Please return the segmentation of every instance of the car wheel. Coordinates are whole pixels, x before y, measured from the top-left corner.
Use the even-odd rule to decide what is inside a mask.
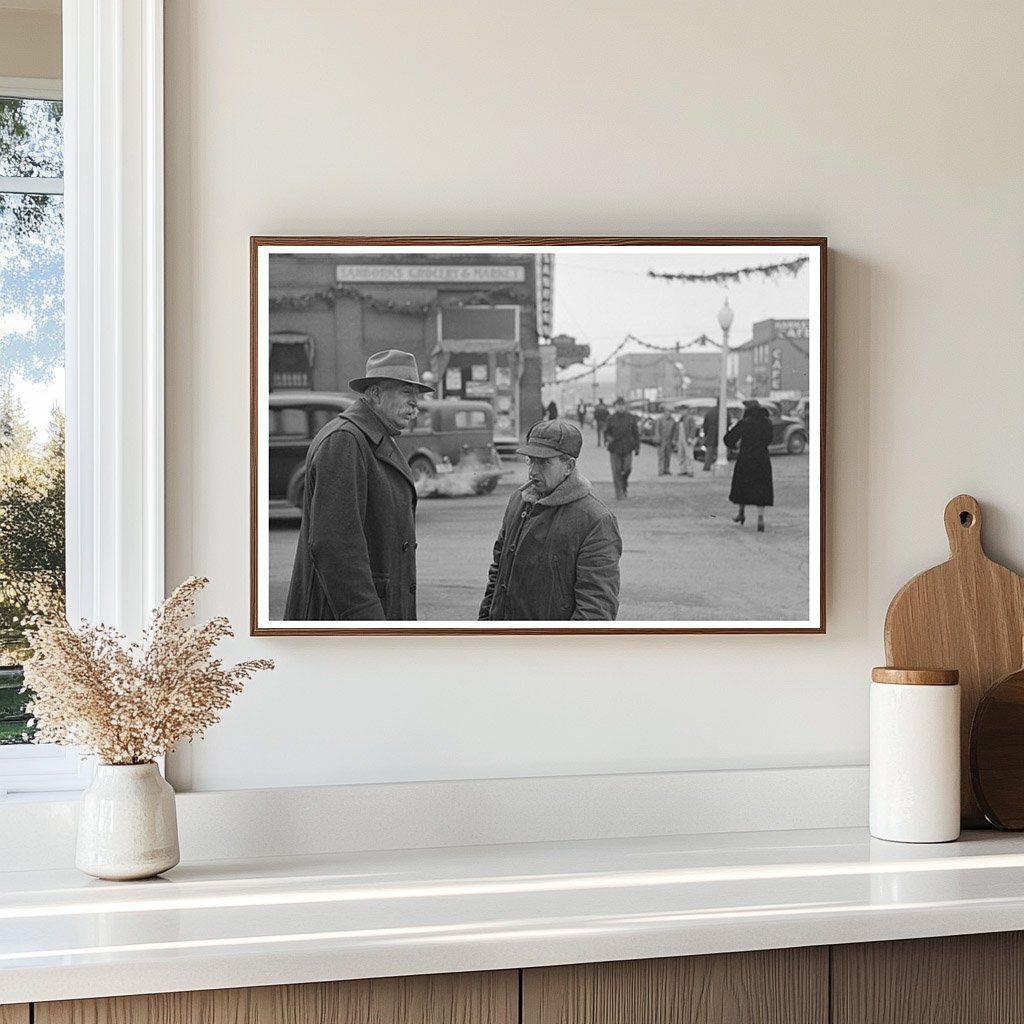
[[[424,456],[420,455],[410,460],[410,467],[414,481],[419,486],[436,477],[436,471],[432,462]]]
[[[497,484],[497,477],[492,477],[478,483],[475,488],[475,493],[479,495],[492,493],[495,489]]]
[[[795,431],[787,438],[786,449],[789,454],[797,455],[803,453],[807,445],[807,437],[802,431]]]

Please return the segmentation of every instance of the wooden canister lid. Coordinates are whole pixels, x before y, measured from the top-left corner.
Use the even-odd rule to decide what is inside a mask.
[[[959,681],[959,672],[955,669],[929,668],[908,669],[889,667],[874,667],[871,672],[872,682],[890,684],[943,685],[956,685]]]

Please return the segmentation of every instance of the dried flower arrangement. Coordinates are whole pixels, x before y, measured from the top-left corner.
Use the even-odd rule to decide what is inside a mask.
[[[185,738],[195,737],[219,720],[219,716],[252,673],[275,667],[270,660],[249,660],[227,669],[211,652],[220,639],[234,635],[226,618],[217,617],[202,626],[185,626],[195,611],[195,597],[209,581],[205,578],[191,577],[156,609],[140,644],[125,646],[126,636],[105,625],[92,626],[84,622],[76,632],[63,617],[38,620],[33,638],[34,655],[25,663],[25,689],[35,694],[27,707],[37,720],[36,741],[82,747],[96,754],[102,763],[114,765],[147,764]]]

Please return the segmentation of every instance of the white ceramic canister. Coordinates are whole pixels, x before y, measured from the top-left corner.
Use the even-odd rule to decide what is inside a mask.
[[[879,839],[911,843],[949,842],[958,838],[960,831],[960,689],[957,670],[873,668],[870,702],[870,834]]]

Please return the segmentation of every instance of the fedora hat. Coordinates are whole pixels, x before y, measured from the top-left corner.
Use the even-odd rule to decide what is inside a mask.
[[[413,354],[395,349],[389,349],[372,355],[368,358],[364,376],[349,381],[349,388],[361,394],[370,384],[382,381],[394,381],[412,384],[424,393],[433,393],[434,388],[420,381],[416,360]]]

